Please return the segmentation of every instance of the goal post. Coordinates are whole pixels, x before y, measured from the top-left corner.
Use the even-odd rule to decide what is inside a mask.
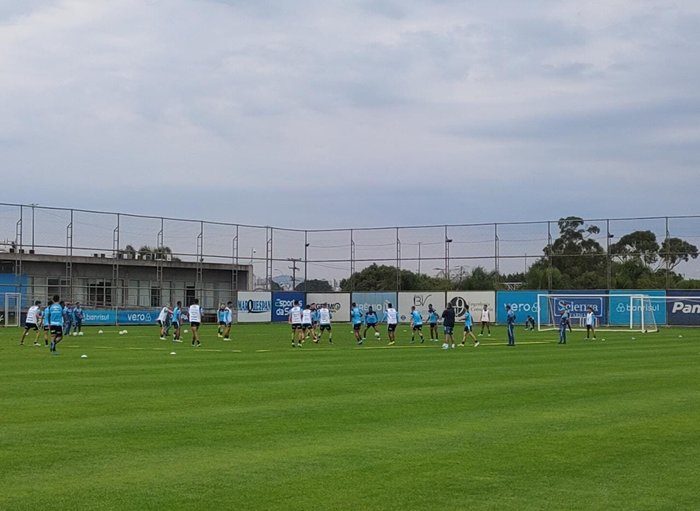
[[[537,322],[538,330],[543,331],[559,329],[562,314],[567,311],[569,315],[569,322],[573,330],[585,330],[587,313],[592,311],[595,327],[611,331],[630,331],[651,332],[658,331],[657,319],[655,312],[656,307],[652,301],[660,299],[647,294],[635,293],[626,294],[622,293],[609,294],[605,293],[542,293],[537,295]]]
[[[16,327],[20,326],[21,320],[21,300],[22,296],[21,293],[4,293],[4,299],[3,316],[1,324],[6,327]]]

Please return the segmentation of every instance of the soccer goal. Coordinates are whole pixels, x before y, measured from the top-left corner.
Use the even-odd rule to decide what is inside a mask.
[[[638,294],[552,294],[538,294],[537,320],[538,330],[542,331],[559,329],[563,312],[568,311],[570,324],[573,330],[586,330],[586,319],[588,312],[593,312],[594,326],[610,331],[629,331],[652,332],[658,331],[656,312],[657,308],[664,305],[650,295]]]
[[[20,326],[21,293],[4,293],[4,315],[1,322],[4,327],[16,327]]]

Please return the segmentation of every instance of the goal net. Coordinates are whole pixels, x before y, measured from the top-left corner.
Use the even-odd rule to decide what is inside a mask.
[[[0,315],[0,325],[7,327],[15,327],[20,326],[21,310],[20,312],[21,302],[21,293],[4,293],[4,306]]]
[[[574,330],[585,330],[588,314],[592,313],[593,327],[609,330],[651,332],[658,331],[656,311],[661,305],[665,309],[665,304],[654,303],[659,300],[649,295],[641,294],[552,294],[538,294],[537,320],[538,330],[542,331],[559,329],[563,314],[568,313],[569,323]]]

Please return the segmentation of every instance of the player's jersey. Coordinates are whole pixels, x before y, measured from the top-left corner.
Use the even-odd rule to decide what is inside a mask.
[[[167,307],[163,307],[160,312],[158,317],[158,321],[165,322],[166,322],[167,319],[169,314],[169,311]]]
[[[318,322],[319,320],[319,311],[320,310],[316,309],[311,312],[311,316],[312,322]]]
[[[48,308],[48,324],[51,326],[63,326],[63,307],[58,303],[52,303]]]
[[[179,324],[181,317],[181,310],[180,308],[176,306],[173,310],[173,319],[172,317],[173,322],[178,322]]]
[[[224,322],[227,324],[231,324],[233,321],[233,316],[231,308],[227,307],[224,310],[223,319],[224,317]]]
[[[302,316],[301,309],[299,306],[295,306],[290,309],[290,311],[289,316],[290,314],[292,324],[301,324],[302,322]]]
[[[465,326],[468,327],[472,327],[473,325],[473,318],[471,312],[467,311],[465,314]]]
[[[302,313],[302,324],[311,324],[312,321],[311,317],[311,313],[310,309],[304,309]]]
[[[368,325],[376,325],[378,321],[377,315],[375,311],[370,311],[372,312],[367,312],[365,316],[365,320]]]
[[[421,314],[416,310],[415,310],[411,312],[411,320],[414,326],[418,326],[423,324],[423,320]]]
[[[35,324],[36,324],[38,319],[39,307],[37,306],[31,306],[28,311],[27,314],[26,319],[26,323]]]
[[[73,309],[69,307],[64,307],[63,310],[63,320],[64,324],[70,324],[72,323],[74,319],[73,314]]]
[[[360,308],[356,307],[351,310],[351,319],[353,324],[360,324],[362,321],[362,314],[359,309]]]
[[[514,311],[512,309],[507,312],[507,324],[512,325],[514,325],[516,320],[516,316]]]
[[[487,309],[483,309],[481,315],[481,321],[484,322],[490,322],[490,311]]]
[[[49,306],[48,306],[43,309],[43,311],[42,316],[44,325],[50,325],[49,320]]]
[[[319,323],[322,325],[326,325],[330,324],[331,320],[331,316],[330,311],[328,308],[322,308],[318,311],[319,313]]]
[[[192,304],[189,308],[189,319],[191,323],[193,322],[200,323],[201,321],[201,308],[199,304]]]
[[[434,310],[430,310],[428,316],[428,322],[432,324],[434,324],[438,322],[438,315],[436,311]]]
[[[594,313],[592,312],[588,312],[586,316],[586,325],[589,326],[593,326],[595,323]]]
[[[393,308],[389,308],[385,310],[385,315],[387,323],[387,324],[391,325],[395,325],[398,324],[398,312]]]
[[[73,309],[73,316],[75,321],[82,321],[83,317],[84,317],[82,308],[78,307],[77,307]]]

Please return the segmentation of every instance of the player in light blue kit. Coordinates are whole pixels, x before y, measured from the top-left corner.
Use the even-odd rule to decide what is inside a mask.
[[[570,317],[568,309],[565,309],[562,313],[560,318],[559,333],[559,340],[558,344],[567,344],[567,329],[569,326]]]
[[[412,334],[411,341],[413,344],[414,340],[415,332],[418,332],[422,343],[424,343],[424,337],[422,331],[423,319],[419,311],[416,310],[415,306],[412,306],[411,309],[410,318],[411,318],[410,322],[412,329]]]
[[[437,326],[439,319],[439,315],[434,309],[432,304],[429,304],[428,309],[428,320],[430,331],[430,337],[431,341],[437,342],[439,339],[438,327]]]
[[[515,337],[514,333],[515,329],[516,316],[510,305],[506,305],[507,317],[506,315],[507,324],[508,346],[515,346]]]
[[[49,323],[51,337],[50,350],[52,354],[57,354],[56,347],[58,343],[62,340],[63,334],[63,324],[64,320],[63,315],[63,308],[60,302],[60,297],[54,294],[53,299],[48,311],[48,325]]]
[[[351,306],[351,319],[353,326],[353,330],[354,336],[358,345],[362,345],[363,341],[360,332],[362,324],[362,313],[359,308],[354,301]]]
[[[172,313],[172,325],[174,329],[173,338],[173,342],[181,343],[182,341],[180,337],[181,330],[182,316],[182,302],[178,301],[175,306]]]
[[[367,311],[365,315],[365,322],[366,326],[362,335],[363,342],[366,338],[367,331],[371,328],[374,330],[375,336],[379,341],[380,337],[380,334],[377,328],[378,321],[378,317],[372,306],[369,306]]]
[[[469,305],[465,305],[465,323],[463,337],[460,346],[465,346],[467,336],[470,336],[472,338],[474,347],[479,347],[479,342],[473,332],[473,318],[471,313],[469,309]]]

